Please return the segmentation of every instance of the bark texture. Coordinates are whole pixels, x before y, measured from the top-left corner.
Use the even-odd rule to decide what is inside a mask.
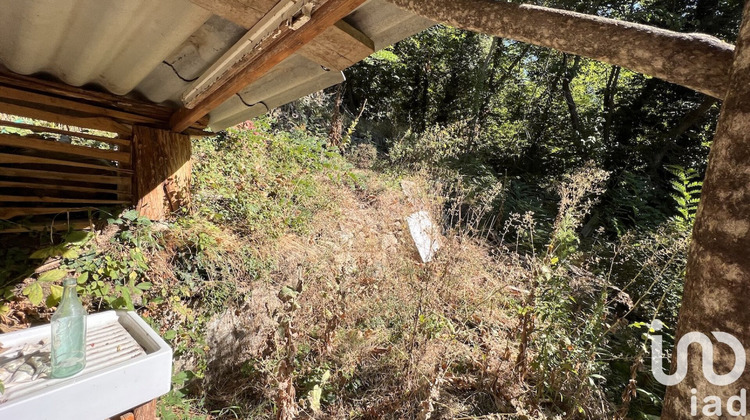
[[[733,334],[746,348],[746,358],[750,361],[750,309],[750,187],[750,3],[746,3],[727,95],[723,104],[715,138],[711,151],[689,254],[686,281],[677,334],[678,338],[691,331],[699,331],[711,337],[711,331],[721,331]],[[719,418],[730,418],[726,405],[728,397],[740,394],[741,388],[750,389],[750,376],[746,371],[736,383],[726,386],[716,386],[707,382],[702,372],[700,346],[691,346],[688,359],[688,372],[685,380],[667,390],[662,419],[690,419],[707,417],[702,414],[703,400],[706,396],[720,396],[723,402],[723,414]],[[714,370],[719,374],[728,373],[734,365],[736,359],[727,345],[714,344]],[[692,388],[697,389],[698,417],[690,415],[690,401]]]
[[[544,7],[490,0],[386,0],[411,12],[429,19],[464,29],[556,49],[564,52],[587,57],[626,68],[684,86],[720,99],[725,96],[734,49],[732,45],[705,34],[684,34],[644,25]]]

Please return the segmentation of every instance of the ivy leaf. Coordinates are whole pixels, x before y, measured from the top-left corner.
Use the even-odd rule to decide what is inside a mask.
[[[51,270],[41,274],[38,278],[38,282],[54,282],[63,279],[67,273],[65,270],[59,269],[54,269],[56,270]]]
[[[42,302],[43,298],[43,292],[41,287],[38,282],[34,282],[22,290],[23,295],[27,296],[30,302],[34,305],[38,305]]]

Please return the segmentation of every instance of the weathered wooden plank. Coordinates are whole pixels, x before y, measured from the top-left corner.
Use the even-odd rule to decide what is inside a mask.
[[[127,147],[131,145],[131,139],[111,138],[87,133],[83,133],[56,128],[46,127],[23,123],[0,120],[0,126],[12,127],[29,130],[38,133],[51,133],[67,135],[96,141],[104,143]]]
[[[168,211],[175,211],[179,208],[189,204],[189,186],[191,171],[191,145],[189,136],[168,131],[139,126],[135,126],[133,139],[134,145],[135,166],[137,170],[135,174],[135,189],[138,200],[136,208],[142,216],[155,220],[164,219]]]
[[[107,184],[124,186],[132,184],[130,177],[95,175],[37,170],[27,169],[0,167],[0,176],[6,176],[30,178],[41,179],[48,179],[64,181],[71,181],[101,184]]]
[[[248,29],[257,23],[279,0],[189,0],[193,3],[221,17]]]
[[[93,198],[73,198],[38,196],[26,196],[4,195],[0,195],[0,202],[18,202],[41,203],[91,204],[127,204],[131,202],[127,200],[97,199]]]
[[[54,159],[34,156],[30,156],[11,154],[0,153],[0,164],[39,164],[54,165],[74,167],[87,168],[106,171],[110,171],[123,174],[133,174],[132,170],[108,166],[100,164],[94,164],[84,163],[66,160]]]
[[[214,82],[220,78],[228,69],[245,56],[251,53],[266,37],[275,33],[282,24],[290,19],[303,8],[306,0],[285,0],[278,3],[271,9],[207,69],[203,72],[201,76],[186,89],[181,98],[183,105],[188,108],[194,107],[196,98],[204,91],[211,88]]]
[[[18,89],[0,85],[0,98],[23,101],[48,106],[76,111],[94,116],[102,116],[111,118],[129,124],[137,123],[152,124],[158,124],[164,121],[152,116],[145,116],[111,109],[95,105],[88,104],[84,102],[61,98],[47,94],[36,93],[32,91]]]
[[[156,407],[157,400],[155,399],[138,407],[133,410],[134,420],[157,420],[157,416],[156,411],[157,405]]]
[[[310,21],[297,30],[286,30],[276,38],[271,40],[267,46],[262,46],[257,53],[240,62],[215,84],[216,88],[208,91],[192,109],[183,108],[176,112],[171,119],[171,126],[174,131],[180,132],[191,126],[193,122],[207,114],[213,109],[251,83],[257,80],[282,61],[296,52],[303,46],[347,15],[367,0],[329,0],[312,13]]]
[[[14,217],[23,216],[43,215],[87,211],[94,208],[90,207],[36,207],[32,208],[22,207],[0,207],[0,219],[9,219]]]
[[[64,219],[62,220],[56,219],[50,222],[38,223],[18,224],[16,227],[0,228],[0,233],[18,233],[42,231],[55,231],[82,230],[91,227],[92,223],[88,220],[73,220],[69,222]]]
[[[124,96],[115,95],[108,92],[98,91],[71,86],[57,81],[41,79],[36,77],[22,75],[14,73],[0,65],[0,84],[13,87],[18,87],[46,94],[56,95],[63,98],[79,100],[105,107],[130,113],[157,118],[166,129],[169,119],[174,111],[173,106],[163,105]],[[193,124],[193,128],[198,129],[207,128],[208,118],[206,117]]]
[[[349,67],[374,53],[374,42],[362,32],[342,20],[327,29],[298,51],[298,53],[315,62],[328,68],[341,71]]]
[[[131,161],[131,154],[127,152],[114,151],[98,149],[90,147],[73,145],[50,140],[37,139],[15,135],[5,134],[0,134],[0,146],[6,146],[30,149],[70,154],[71,155],[82,156],[96,159],[100,159],[130,163]]]
[[[101,193],[116,194],[119,196],[130,196],[129,192],[125,190],[75,186],[40,183],[25,182],[7,181],[0,181],[0,188],[28,189],[43,190],[51,190],[75,192],[96,193]]]
[[[74,115],[71,111],[67,110],[42,106],[24,102],[9,102],[9,100],[0,100],[0,112],[36,119],[63,124],[86,128],[92,128],[104,131],[115,133],[123,137],[131,137],[132,133],[132,126],[118,122],[110,118]]]

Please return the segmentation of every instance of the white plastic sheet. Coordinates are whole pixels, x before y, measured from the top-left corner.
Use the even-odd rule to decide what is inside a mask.
[[[428,212],[424,211],[419,211],[411,215],[406,218],[409,229],[422,261],[426,263],[431,261],[440,246],[438,241],[439,235],[439,229],[433,223]]]

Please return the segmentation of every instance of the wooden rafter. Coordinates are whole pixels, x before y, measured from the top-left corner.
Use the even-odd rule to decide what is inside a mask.
[[[371,55],[374,51],[374,42],[362,32],[342,20],[327,29],[312,41],[300,49],[299,53],[309,59],[330,69],[343,70]]]
[[[169,106],[161,105],[142,100],[70,86],[54,81],[16,74],[0,66],[0,112],[18,115],[57,123],[97,129],[116,133],[121,137],[130,137],[133,123],[165,129],[169,128],[169,120],[175,109]],[[187,129],[189,134],[204,135],[203,130],[207,127],[208,117],[194,121]]]
[[[69,110],[37,104],[30,102],[0,98],[0,112],[61,124],[90,128],[115,133],[120,137],[130,138],[132,135],[132,126],[128,124],[122,123],[110,118],[88,114],[74,113]]]
[[[236,0],[189,0],[193,3],[213,13],[248,29],[257,23],[270,9],[274,7],[279,0],[254,0],[250,1]]]
[[[312,40],[298,52],[309,59],[330,69],[343,70],[360,61],[374,52],[374,43],[368,36],[341,19]],[[229,20],[247,29],[251,29],[265,15],[259,10],[268,11],[277,4],[277,0],[267,0],[251,2],[243,2],[236,0],[190,0],[194,3],[225,19]],[[192,107],[189,103],[186,107]]]
[[[200,99],[192,109],[184,108],[179,110],[172,116],[170,125],[174,131],[181,132],[189,128],[193,123],[206,115],[212,110],[244,88],[261,77],[282,61],[296,52],[330,27],[350,13],[367,0],[329,0],[312,13],[310,21],[297,30],[284,29],[280,35],[259,48],[257,53],[251,55],[241,61],[216,82],[218,87],[215,91]]]

